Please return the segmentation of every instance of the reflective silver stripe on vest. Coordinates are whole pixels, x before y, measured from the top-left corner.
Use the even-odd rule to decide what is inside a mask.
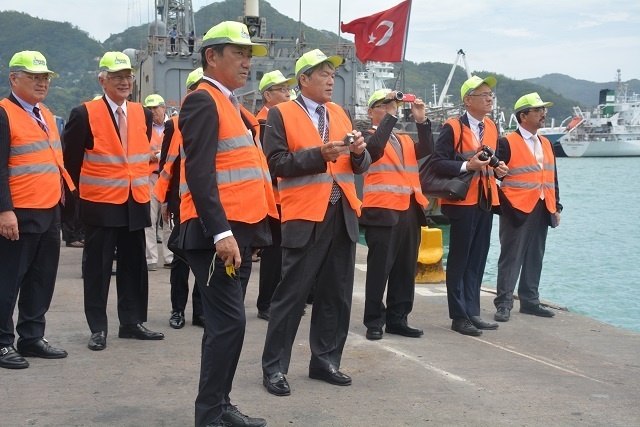
[[[160,173],[160,176],[167,180],[169,180],[171,179],[171,175],[163,169]]]
[[[526,189],[540,189],[543,187],[538,183],[520,181],[506,180],[502,182],[501,187],[508,187]]]
[[[109,187],[128,188],[129,186],[129,181],[126,179],[113,179],[107,178],[89,177],[81,175],[79,180],[80,184],[93,185],[105,187]]]
[[[132,187],[135,187],[149,185],[149,178],[148,176],[144,176],[139,178],[133,179],[131,183]]]
[[[129,158],[129,163],[136,163],[140,162],[143,163],[148,163],[150,160],[150,153],[146,153],[144,154],[130,155]]]
[[[465,151],[461,153],[464,157],[469,158],[473,157],[478,151],[476,150],[468,150],[470,151]]]
[[[185,183],[181,183],[179,186],[179,191],[180,195],[182,195],[186,194],[190,192],[188,185]]]
[[[168,154],[166,159],[166,163],[174,162],[177,159],[178,155],[174,154]]]
[[[544,163],[543,166],[545,170],[554,171],[555,171],[555,167],[554,164],[550,163]]]
[[[388,185],[367,185],[363,187],[363,192],[381,192],[401,194],[412,194],[414,190],[409,187],[402,186]]]
[[[339,173],[334,175],[334,179],[337,183],[344,182],[349,183],[353,183],[355,182],[354,175],[353,173]]]
[[[388,164],[376,165],[375,163],[368,169],[367,173],[384,172],[406,172],[410,173],[414,172],[418,172],[418,166],[407,166],[403,167],[399,165]]]
[[[84,159],[86,161],[94,163],[120,164],[126,164],[126,157],[118,155],[105,155],[85,152]]]
[[[279,191],[281,191],[288,188],[297,187],[313,184],[331,183],[333,182],[332,175],[325,173],[320,173],[322,174],[307,175],[299,177],[292,177],[279,179],[278,186]]]
[[[550,189],[554,189],[555,191],[555,183],[545,183],[544,186],[544,188]]]
[[[540,166],[536,164],[537,165],[529,165],[516,168],[510,168],[507,174],[508,176],[521,174],[530,173],[540,172],[542,170]]]
[[[9,167],[9,176],[14,176],[30,174],[47,173],[59,173],[59,169],[56,165],[48,164],[41,164],[37,165],[28,165]]]
[[[15,156],[19,155],[32,153],[45,150],[50,147],[49,143],[46,139],[42,141],[39,141],[18,146],[14,146],[10,147],[10,156]]]
[[[61,140],[54,140],[52,141],[51,142],[51,147],[56,150],[62,150]]]
[[[217,141],[218,145],[217,152],[226,152],[231,151],[235,149],[252,146],[255,146],[254,142],[250,135],[248,134]]]
[[[263,180],[263,172],[262,168],[243,168],[241,169],[237,169],[225,171],[216,171],[216,179],[218,184],[226,184],[243,181],[250,180]]]
[[[272,182],[271,177],[271,176],[268,170],[263,170],[263,177],[266,182],[270,183]]]

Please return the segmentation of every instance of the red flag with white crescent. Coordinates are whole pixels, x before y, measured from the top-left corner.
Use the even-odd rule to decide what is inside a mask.
[[[411,0],[406,0],[392,8],[369,16],[356,19],[348,23],[341,23],[341,32],[355,34],[356,55],[361,62],[371,61],[390,62],[401,62],[404,55],[408,25]]]

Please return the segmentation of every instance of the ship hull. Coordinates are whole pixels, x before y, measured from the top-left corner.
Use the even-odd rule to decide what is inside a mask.
[[[568,157],[627,157],[640,156],[640,136],[636,139],[632,139],[619,141],[560,141],[561,146]]]

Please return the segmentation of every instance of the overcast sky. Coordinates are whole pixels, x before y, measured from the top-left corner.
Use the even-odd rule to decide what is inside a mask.
[[[468,64],[472,70],[490,70],[518,79],[537,77],[551,73],[562,73],[576,78],[599,82],[614,81],[618,67],[622,72],[623,80],[640,79],[640,0],[519,0],[513,1],[491,0],[413,0],[409,30],[406,59],[416,62],[434,61],[453,63],[460,48],[465,51]],[[100,41],[131,26],[149,22],[154,0],[0,0],[0,10],[17,10],[45,19],[70,22]],[[302,2],[302,21],[311,27],[338,32],[339,0],[270,0],[271,6],[297,21]],[[387,9],[397,4],[401,0],[342,0],[342,20],[346,22]],[[195,11],[213,2],[209,0],[192,0]],[[196,29],[200,33],[207,29]]]

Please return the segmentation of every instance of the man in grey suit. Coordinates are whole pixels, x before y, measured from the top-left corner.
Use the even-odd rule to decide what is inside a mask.
[[[371,160],[360,132],[355,131],[349,117],[342,108],[331,102],[336,67],[342,63],[340,56],[327,57],[318,49],[303,55],[296,63],[296,77],[302,94],[295,100],[279,104],[269,110],[264,140],[264,147],[271,173],[277,177],[282,211],[282,276],[271,301],[271,312],[262,359],[263,383],[269,393],[280,396],[290,395],[290,388],[284,375],[288,372],[292,347],[309,291],[316,280],[310,334],[311,357],[308,377],[343,386],[351,385],[351,378],[339,371],[341,357],[348,331],[352,295],[355,259],[355,243],[358,239],[358,219],[361,203],[355,192],[354,175],[367,171]],[[353,135],[344,142],[347,132]]]

